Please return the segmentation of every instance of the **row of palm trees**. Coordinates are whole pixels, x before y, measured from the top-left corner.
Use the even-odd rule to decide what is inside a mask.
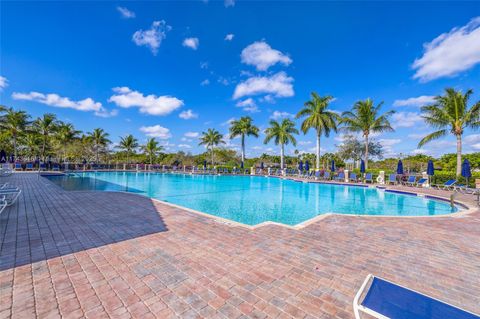
[[[311,99],[304,103],[304,107],[296,114],[296,119],[303,118],[301,129],[305,135],[312,129],[316,134],[316,168],[320,170],[320,162],[321,136],[329,137],[331,132],[336,132],[340,130],[353,133],[359,133],[363,136],[365,145],[364,160],[366,169],[368,169],[369,151],[369,138],[374,133],[390,132],[394,131],[389,119],[394,112],[393,110],[381,113],[382,102],[375,105],[371,99],[357,101],[350,111],[346,111],[340,114],[328,108],[333,100],[333,96],[319,96],[316,92],[311,92]],[[480,102],[475,103],[472,107],[468,107],[468,101],[474,91],[469,90],[465,93],[448,87],[444,94],[434,98],[434,102],[421,108],[422,116],[427,124],[438,130],[426,136],[417,145],[421,147],[427,143],[451,133],[457,138],[457,163],[456,174],[461,175],[462,136],[467,127],[474,130],[480,128]],[[281,168],[284,169],[284,147],[288,144],[296,145],[296,139],[294,135],[298,135],[299,131],[295,127],[295,123],[291,120],[287,118],[280,121],[270,120],[270,126],[265,131],[265,144],[273,140],[276,145],[280,145]],[[229,138],[241,137],[241,158],[243,163],[245,159],[245,138],[248,136],[259,137],[259,128],[254,125],[251,117],[246,116],[231,122]],[[201,135],[199,145],[203,145],[209,149],[212,155],[212,165],[214,148],[221,144],[226,144],[221,133],[214,129],[209,129]]]

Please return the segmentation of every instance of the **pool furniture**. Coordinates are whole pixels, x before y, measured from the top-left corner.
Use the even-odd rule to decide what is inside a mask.
[[[435,185],[434,187],[438,188],[436,189],[447,190],[455,190],[457,181],[454,179],[450,179],[442,185]]]
[[[354,299],[353,304],[355,318],[360,319],[360,312],[364,313],[374,318],[407,319],[479,319],[480,316],[421,293],[386,280],[369,274],[366,278]]]
[[[407,177],[409,178],[404,182],[404,185],[410,186],[414,186],[416,182],[416,176],[412,175],[411,175]]]
[[[365,183],[373,183],[373,174],[371,173],[366,173],[365,176],[365,180],[364,178]]]
[[[331,178],[330,172],[329,171],[325,171],[323,176],[323,180],[330,180]]]
[[[46,164],[44,163],[40,163],[39,168],[39,170],[44,171],[46,171]],[[95,167],[94,170],[96,169]]]
[[[52,168],[52,171],[59,171],[60,170],[60,166],[58,164],[54,164]]]
[[[11,187],[8,187],[0,189],[0,197],[3,197],[7,204],[7,206],[13,205],[16,201],[21,193],[21,191],[18,187],[14,187],[10,188]]]
[[[395,174],[391,174],[390,173],[389,178],[387,182],[389,184],[393,183],[394,185],[397,184],[397,177],[396,179],[397,175]]]
[[[0,168],[0,177],[6,177],[12,175],[13,171],[9,168]]]
[[[314,177],[315,181],[316,180],[320,179],[320,171],[316,171]]]
[[[339,182],[345,181],[345,174],[343,172],[339,172],[337,176],[334,179],[337,181],[341,181]]]
[[[15,165],[14,169],[17,170],[22,170],[22,164],[20,163],[15,163]]]
[[[349,180],[353,182],[360,182],[359,178],[358,178],[356,173],[351,173],[350,176]]]
[[[0,214],[4,211],[7,206],[7,203],[4,196],[3,196],[1,197],[0,198]]]
[[[418,187],[423,187],[428,183],[428,179],[426,178],[422,178],[420,179],[414,184]]]
[[[28,172],[28,170],[32,171],[33,169],[33,163],[27,163],[26,166],[25,170],[27,170]]]

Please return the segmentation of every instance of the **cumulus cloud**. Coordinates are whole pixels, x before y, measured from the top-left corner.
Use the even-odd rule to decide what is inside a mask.
[[[100,102],[95,102],[91,97],[78,101],[74,101],[67,97],[63,97],[55,93],[45,94],[33,91],[28,93],[24,93],[14,92],[11,97],[16,100],[21,100],[32,101],[51,106],[55,107],[64,108],[68,108],[77,110],[82,111],[91,111],[95,112],[95,115],[103,117],[113,116],[117,114],[116,109],[110,112],[105,109]]]
[[[249,98],[242,101],[237,102],[236,106],[242,108],[244,111],[254,113],[259,112],[259,110],[255,102],[252,98]]]
[[[433,102],[435,97],[436,96],[428,96],[424,95],[422,96],[414,97],[406,99],[400,100],[395,100],[393,104],[393,106],[397,107],[408,106],[412,106],[417,107],[427,105]]]
[[[274,111],[270,117],[271,119],[278,120],[284,118],[292,118],[296,115],[287,112],[279,111]]]
[[[190,108],[189,110],[182,111],[179,115],[180,118],[185,119],[185,120],[198,118],[198,114],[193,112]]]
[[[140,131],[144,133],[145,133],[146,136],[153,137],[161,139],[168,139],[172,136],[169,129],[161,126],[159,125],[156,125],[152,126],[144,126],[140,127]]]
[[[112,90],[116,93],[110,97],[108,101],[114,103],[118,106],[124,108],[138,107],[141,113],[144,113],[152,115],[166,115],[181,107],[184,103],[183,101],[175,97],[169,96],[158,96],[151,94],[145,96],[142,92],[134,91],[127,87],[117,87]]]
[[[418,154],[424,155],[428,153],[430,151],[423,149],[414,149],[411,153],[414,155],[420,155]]]
[[[185,137],[190,138],[195,138],[199,137],[199,133],[197,132],[186,132],[184,135]]]
[[[187,144],[179,144],[178,147],[180,148],[184,148],[188,149],[192,148],[192,146]]]
[[[412,127],[419,123],[423,122],[423,119],[419,113],[413,112],[398,112],[393,114],[391,119],[392,119],[391,123],[394,128],[400,128],[404,127],[405,128]]]
[[[480,134],[472,134],[464,137],[463,141],[468,145],[470,144],[471,145],[480,143]]]
[[[132,39],[137,46],[147,46],[155,56],[158,52],[158,49],[163,41],[166,37],[167,32],[171,30],[171,27],[163,20],[159,21],[154,21],[150,29],[146,30],[141,29],[137,31],[133,34]]]
[[[185,38],[182,44],[185,47],[192,48],[190,49],[196,50],[198,49],[199,43],[199,39],[195,37],[190,37],[192,38]]]
[[[8,85],[8,81],[6,77],[0,76],[0,91],[7,87]]]
[[[412,67],[416,70],[413,78],[418,79],[423,82],[425,82],[439,78],[454,76],[473,67],[480,62],[480,17],[476,17],[463,27],[456,27],[446,33],[440,35],[430,42],[424,44],[424,52],[422,57],[415,60]]]
[[[227,34],[224,39],[226,41],[232,41],[234,37],[234,34],[230,33],[231,34]]]
[[[255,66],[258,71],[264,71],[275,64],[280,63],[285,65],[289,65],[292,61],[290,57],[277,50],[271,48],[270,45],[263,41],[258,41],[251,44],[242,50],[241,55],[241,61],[246,64]]]
[[[270,76],[259,76],[251,77],[244,81],[238,84],[235,89],[233,96],[234,99],[238,99],[242,97],[251,95],[268,94],[272,95],[276,97],[290,97],[294,95],[294,92],[292,82],[295,80],[282,71]]]
[[[206,86],[210,84],[210,83],[209,79],[207,79],[203,80],[200,84],[202,86]]]
[[[135,18],[136,15],[135,14],[133,11],[131,11],[125,7],[123,7],[117,6],[117,9],[120,13],[122,17],[127,19],[131,18]]]

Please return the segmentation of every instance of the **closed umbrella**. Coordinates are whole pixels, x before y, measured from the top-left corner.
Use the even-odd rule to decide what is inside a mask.
[[[309,171],[309,167],[310,169],[309,164],[309,163],[307,160],[305,163],[305,170],[308,171]]]
[[[203,166],[205,170],[207,166],[207,161],[205,160],[204,159]]]
[[[5,151],[3,150],[1,150],[0,153],[0,163],[5,163],[7,160],[7,156]]]
[[[244,166],[244,162],[242,161],[240,166],[243,170]]]
[[[303,171],[303,161],[300,161],[298,165],[298,169],[299,171]]]
[[[264,162],[261,162],[260,167],[263,171],[264,168]]]
[[[331,171],[334,172],[335,170],[335,162],[333,159],[331,162]]]
[[[360,165],[360,171],[361,173],[365,173],[366,172],[365,167],[365,163],[363,159],[362,158]]]
[[[397,174],[399,175],[403,175],[404,173],[403,166],[403,162],[400,160],[399,159],[397,166]]]
[[[468,159],[465,159],[462,165],[462,170],[461,174],[466,180],[466,187],[468,187],[468,181],[471,176],[472,176],[471,171],[470,163],[469,163]]]
[[[432,160],[429,160],[427,166],[427,174],[429,177],[429,185],[430,183],[431,176],[435,175],[434,174],[434,165]]]

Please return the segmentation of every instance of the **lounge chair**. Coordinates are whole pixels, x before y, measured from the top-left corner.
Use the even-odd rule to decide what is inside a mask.
[[[9,168],[0,168],[0,177],[6,177],[12,175],[13,171]]]
[[[324,180],[330,180],[331,178],[330,172],[329,171],[325,171],[323,177]]]
[[[14,168],[16,171],[19,170],[21,171],[22,169],[22,164],[20,163],[15,163],[15,167]]]
[[[455,179],[450,179],[442,185],[436,185],[434,186],[438,189],[445,190],[455,190],[456,186],[455,186],[457,182]]]
[[[334,178],[336,181],[340,181],[341,182],[345,181],[345,174],[343,172],[339,172],[337,176]]]
[[[353,182],[357,182],[356,183],[360,181],[358,178],[356,173],[351,173],[350,176],[349,180]]]
[[[404,185],[410,186],[414,186],[416,182],[416,176],[412,175],[410,175],[406,181],[405,180]]]
[[[391,174],[390,173],[389,178],[387,182],[389,184],[393,183],[394,185],[397,184],[397,177],[396,179],[397,175],[395,174]]]
[[[394,283],[370,274],[368,275],[354,299],[353,304],[355,318],[360,319],[360,312],[364,313],[374,318],[406,319],[410,318],[421,319],[479,319],[480,316],[457,307],[411,289],[398,285]]]
[[[4,196],[0,197],[0,214],[4,211],[7,206],[7,201],[6,201]]]
[[[320,171],[316,171],[314,175],[314,179],[317,180],[321,179],[320,178]]]
[[[25,170],[33,170],[33,163],[27,163],[26,166]]]
[[[0,189],[0,197],[4,197],[3,198],[5,202],[6,200],[7,206],[13,205],[16,201],[21,193],[21,190],[17,187],[8,187]]]
[[[371,182],[369,183],[373,183],[373,174],[371,173],[366,173],[365,176],[366,177],[364,179],[365,183]]]
[[[54,164],[52,168],[52,171],[59,171],[60,169],[59,165],[58,164]]]
[[[427,184],[428,180],[427,178],[422,178],[418,180],[415,184],[415,186],[419,187],[423,187]]]

